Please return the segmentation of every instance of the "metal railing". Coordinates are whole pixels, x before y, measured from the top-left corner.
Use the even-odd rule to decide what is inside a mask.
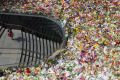
[[[5,28],[1,26],[0,27],[0,38],[1,38],[5,30]]]
[[[61,43],[57,42],[47,39],[44,38],[45,37],[44,34],[45,30],[43,28],[43,38],[40,38],[39,36],[36,36],[36,32],[33,32],[31,29],[31,31],[28,29],[23,28],[21,31],[22,39],[24,39],[22,42],[22,50],[20,60],[19,67],[22,63],[22,66],[33,66],[37,64],[40,64],[40,60],[44,60],[43,61],[47,59],[48,57],[52,55],[52,53],[56,51],[56,50],[60,48],[60,44]],[[53,37],[52,34],[51,37]],[[38,33],[37,35],[39,35]]]
[[[35,66],[33,65],[40,64],[41,62],[41,60],[45,60],[50,57],[53,53],[59,49],[61,49],[66,46],[66,44],[68,36],[65,39],[64,35],[61,40],[61,38],[56,35],[55,30],[58,29],[63,32],[62,29],[63,31],[63,27],[53,26],[54,30],[45,29],[49,27],[41,27],[41,28],[37,26],[38,27],[34,27],[32,28],[36,28],[34,30],[31,28],[33,27],[28,28],[30,27],[25,27],[21,25],[17,25],[19,29],[20,31],[21,29],[22,41],[22,49],[20,59],[20,61],[18,66],[22,66],[21,65],[26,67],[31,66]],[[17,26],[14,24],[8,24],[9,23],[5,24],[7,27],[8,29],[10,25],[12,25]],[[38,23],[33,24],[35,25]],[[30,25],[28,26],[33,26],[31,25]],[[15,28],[13,27],[12,27],[13,29]],[[58,25],[60,26],[59,23]],[[37,17],[36,15],[35,17]],[[64,31],[63,35],[64,33],[65,33]],[[50,35],[47,35],[48,34]],[[62,40],[62,43],[61,41]]]

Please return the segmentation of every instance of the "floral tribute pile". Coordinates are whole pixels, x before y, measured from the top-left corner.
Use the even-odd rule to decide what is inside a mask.
[[[67,45],[67,49],[65,52],[61,52],[62,56],[60,57],[56,60],[52,61],[52,60],[45,64],[40,64],[39,66],[35,67],[25,68],[19,69],[15,72],[6,77],[9,80],[120,80],[120,0],[43,0],[45,1],[39,0],[28,0],[27,3],[23,4],[23,6],[19,6],[23,8],[22,10],[26,10],[32,8],[33,11],[37,11],[41,10],[45,11],[47,15],[49,13],[55,15],[53,16],[59,19],[64,23],[67,21],[67,23],[69,23],[71,30],[71,35],[68,40]],[[14,6],[12,7],[14,7],[18,6],[18,5]]]

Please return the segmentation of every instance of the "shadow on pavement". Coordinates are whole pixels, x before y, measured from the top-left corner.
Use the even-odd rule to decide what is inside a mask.
[[[25,41],[25,38],[19,37],[12,39],[16,41],[18,42]]]

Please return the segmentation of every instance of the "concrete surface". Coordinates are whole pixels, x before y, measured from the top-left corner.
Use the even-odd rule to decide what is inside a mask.
[[[7,28],[4,33],[0,39],[0,67],[2,65],[6,65],[18,63],[20,58],[21,51],[22,45],[21,35],[21,31],[17,30],[13,30],[14,36],[14,40],[13,40],[9,37],[7,35]]]

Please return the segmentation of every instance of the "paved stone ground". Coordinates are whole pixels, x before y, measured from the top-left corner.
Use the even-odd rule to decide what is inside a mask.
[[[14,36],[14,40],[13,40],[9,37],[7,35],[7,30],[5,30],[5,31],[1,38],[0,39],[0,67],[2,65],[6,65],[7,64],[9,66],[8,64],[14,64],[19,62],[21,52],[22,44],[21,31],[17,30],[13,30]]]

